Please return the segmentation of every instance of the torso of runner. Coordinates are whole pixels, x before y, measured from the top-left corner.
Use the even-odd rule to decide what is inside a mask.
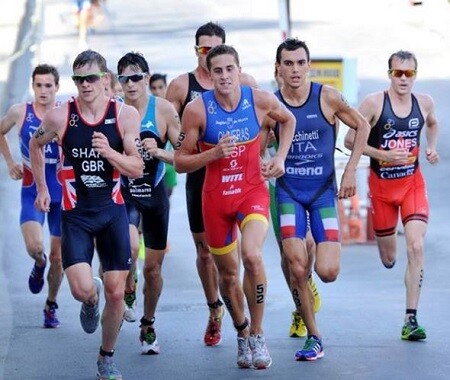
[[[290,105],[284,100],[280,91],[274,93],[280,100],[294,115],[296,119],[296,128],[291,147],[287,155],[285,162],[285,171],[284,178],[288,179],[290,178],[300,180],[325,180],[334,174],[334,156],[336,137],[336,130],[335,125],[329,123],[322,112],[320,104],[320,96],[323,85],[312,82],[308,98],[303,105],[296,107]],[[279,125],[277,124],[275,128],[275,133],[278,142],[279,134]]]
[[[23,165],[23,173],[22,186],[25,188],[35,186],[34,177],[32,173],[29,150],[29,143],[31,138],[40,125],[41,124],[41,120],[36,113],[32,102],[27,102],[23,123],[19,131],[19,137],[21,153]],[[52,201],[57,203],[61,201],[61,186],[57,180],[57,167],[59,160],[59,148],[57,142],[50,142],[44,146],[45,164],[45,170],[46,180]]]
[[[165,164],[160,160],[150,155],[144,150],[143,153],[143,160],[145,165],[143,178],[131,179],[123,176],[122,181],[130,195],[136,198],[150,198],[152,195],[152,190],[163,180],[165,172]],[[157,126],[156,117],[156,99],[154,96],[150,96],[146,113],[141,122],[140,135],[141,140],[148,138],[154,138],[157,142],[157,147],[164,150],[165,143],[162,142]]]
[[[236,151],[228,157],[216,160],[207,165],[204,187],[204,191],[219,190],[223,196],[236,195],[244,195],[247,186],[257,185],[264,181],[261,172],[261,161],[254,158],[259,157],[260,143],[259,133],[260,129],[254,106],[251,87],[241,86],[241,98],[235,110],[228,112],[221,107],[214,97],[214,91],[208,91],[202,94],[207,120],[207,127],[204,135],[200,142],[200,147],[202,151],[213,148],[225,134],[230,134],[236,137]]]
[[[372,128],[368,140],[368,144],[375,148],[383,150],[389,150],[397,148],[403,148],[408,149],[411,155],[406,163],[402,164],[396,164],[372,158],[370,160],[370,165],[372,172],[376,174],[380,179],[397,179],[411,176],[415,173],[419,165],[420,137],[421,131],[424,125],[424,118],[422,114],[416,97],[412,94],[412,106],[410,114],[403,118],[396,116],[393,110],[392,105],[387,92],[385,92],[382,112],[378,121]]]
[[[61,169],[59,173],[60,180],[63,185],[63,210],[69,210],[75,208],[78,203],[83,203],[97,205],[112,201],[117,204],[124,204],[120,188],[120,173],[92,147],[92,136],[94,131],[103,133],[107,137],[110,147],[119,152],[123,152],[123,145],[122,136],[117,125],[116,103],[115,99],[110,99],[105,111],[104,117],[97,124],[91,124],[84,120],[80,113],[76,100],[72,99],[69,103],[68,110],[68,125],[61,141],[62,152],[61,159]]]

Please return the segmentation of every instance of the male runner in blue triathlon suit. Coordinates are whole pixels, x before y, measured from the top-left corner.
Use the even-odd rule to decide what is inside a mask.
[[[55,98],[59,87],[59,73],[55,67],[47,64],[40,64],[34,68],[32,75],[32,87],[34,94],[34,101],[12,105],[0,122],[0,150],[4,156],[12,179],[17,180],[22,179],[20,224],[25,244],[28,253],[35,261],[29,280],[30,291],[35,294],[40,293],[44,285],[44,275],[48,260],[51,261],[47,275],[48,287],[48,293],[44,311],[44,328],[54,328],[60,325],[56,312],[58,308],[57,297],[63,277],[63,270],[61,262],[61,236],[60,223],[61,185],[57,178],[57,165],[59,161],[58,144],[50,141],[45,147],[45,172],[51,198],[50,210],[47,215],[47,220],[50,236],[50,250],[48,259],[46,255],[43,239],[43,226],[45,219],[45,214],[34,207],[34,202],[37,194],[36,185],[30,165],[29,144],[30,138],[39,126],[45,113],[57,105]],[[4,134],[8,133],[16,124],[19,129],[19,137],[22,163],[16,163],[12,156]]]
[[[306,250],[305,241],[307,229],[307,213],[309,214],[311,231],[316,245],[315,271],[324,282],[332,282],[337,278],[339,271],[341,246],[336,197],[345,198],[355,195],[356,186],[356,167],[365,145],[369,131],[369,125],[359,112],[350,106],[335,88],[311,82],[308,76],[310,65],[310,56],[308,46],[303,42],[290,37],[278,46],[276,56],[276,66],[283,80],[283,87],[276,94],[279,99],[296,117],[296,131],[285,162],[285,174],[277,179],[275,190],[283,251],[287,258],[292,296],[295,304],[306,325],[308,333],[304,348],[296,353],[297,360],[315,360],[324,356],[321,337],[316,323],[311,290],[308,285],[312,258]],[[338,119],[356,131],[355,147],[344,171],[339,192],[336,185],[334,163],[334,152]],[[279,135],[279,127],[275,123],[275,137]]]

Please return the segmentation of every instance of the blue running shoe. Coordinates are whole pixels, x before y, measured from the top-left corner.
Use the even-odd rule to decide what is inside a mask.
[[[323,347],[321,339],[320,339],[313,335],[310,335],[305,342],[303,349],[296,352],[295,357],[297,361],[313,361],[322,358],[324,355]]]
[[[43,310],[44,314],[44,328],[56,328],[60,326],[60,323],[57,317],[56,313],[56,309],[58,309],[58,306],[56,302],[52,302],[48,309],[46,308]]]
[[[40,267],[36,265],[36,261],[35,263],[30,274],[28,283],[30,291],[34,294],[36,294],[40,293],[44,285],[44,274],[47,263],[47,257],[44,252],[44,258],[45,262],[43,267]]]
[[[80,321],[83,329],[86,333],[91,334],[95,332],[98,327],[100,318],[99,306],[100,300],[100,293],[102,286],[102,282],[100,278],[94,276],[93,280],[96,287],[97,294],[98,298],[98,302],[94,305],[89,305],[83,302],[81,307],[80,314]]]

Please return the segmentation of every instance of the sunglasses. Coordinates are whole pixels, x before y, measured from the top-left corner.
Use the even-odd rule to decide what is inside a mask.
[[[144,78],[145,74],[146,73],[137,73],[139,74],[125,75],[119,75],[117,76],[118,80],[121,84],[125,84],[130,80],[135,83],[140,81]]]
[[[85,81],[90,84],[97,82],[101,78],[107,73],[103,72],[99,72],[101,73],[97,73],[85,75],[72,75],[72,79],[76,84],[81,85]]]
[[[416,75],[417,71],[417,70],[410,69],[406,70],[390,69],[392,70],[388,70],[388,74],[389,74],[394,77],[399,78],[400,78],[404,75],[408,78],[414,77]]]
[[[213,47],[207,46],[195,46],[196,49],[198,53],[202,55],[206,55]]]

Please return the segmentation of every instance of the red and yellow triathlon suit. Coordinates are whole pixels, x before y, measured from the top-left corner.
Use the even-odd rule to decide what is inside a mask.
[[[237,228],[242,229],[249,220],[260,220],[268,225],[269,205],[270,201],[268,189],[261,174],[260,145],[260,125],[257,118],[253,100],[253,94],[250,87],[241,86],[241,99],[235,110],[229,112],[221,108],[214,96],[214,91],[208,91],[202,94],[206,115],[206,126],[204,135],[200,141],[200,149],[203,151],[214,148],[222,137],[227,134],[235,135],[237,147],[235,153],[228,157],[216,160],[206,166],[206,174],[203,189],[203,214],[206,240],[210,248],[211,253],[219,255],[230,253],[237,245]]]
[[[412,94],[412,108],[410,113],[406,118],[401,118],[395,115],[387,92],[385,92],[382,112],[378,121],[372,128],[369,136],[368,143],[372,147],[383,150],[391,150],[397,148],[407,148],[411,154],[407,163],[399,165],[372,158],[370,160],[369,188],[373,211],[373,224],[375,235],[380,237],[392,235],[396,232],[399,210],[403,225],[412,220],[418,220],[428,223],[429,207],[425,182],[419,166],[420,138],[421,131],[424,125],[424,118],[422,114],[416,97]]]

